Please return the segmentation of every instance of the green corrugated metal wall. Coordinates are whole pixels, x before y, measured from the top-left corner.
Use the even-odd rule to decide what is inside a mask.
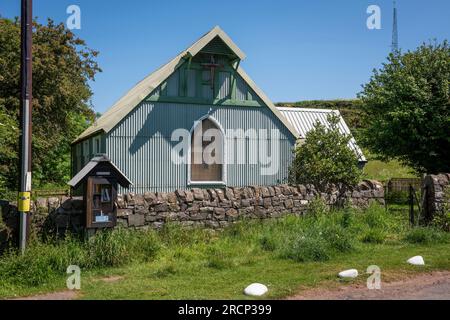
[[[171,191],[188,188],[187,182],[188,176],[186,164],[178,165],[171,161],[172,148],[179,142],[171,142],[171,135],[174,130],[180,128],[190,130],[195,121],[209,113],[221,124],[225,131],[229,129],[269,129],[277,129],[281,132],[279,140],[280,168],[278,174],[271,176],[264,176],[260,174],[261,165],[243,164],[245,165],[231,164],[227,165],[227,186],[270,185],[285,182],[287,178],[288,167],[292,158],[292,149],[295,143],[295,139],[271,110],[265,107],[241,107],[167,103],[157,102],[143,102],[137,107],[112,130],[105,137],[105,150],[112,160],[130,179],[134,184],[132,191],[139,193],[150,191]],[[255,142],[246,138],[246,149],[251,151],[251,144]],[[244,136],[237,139],[245,139]],[[229,147],[232,143],[227,143]]]

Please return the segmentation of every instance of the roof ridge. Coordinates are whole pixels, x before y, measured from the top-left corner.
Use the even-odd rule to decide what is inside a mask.
[[[93,124],[77,137],[77,138],[72,144],[76,143],[102,131],[108,132],[112,129],[147,97],[183,63],[186,55],[194,56],[202,49],[213,39],[217,36],[233,51],[240,60],[245,59],[245,55],[241,50],[223,30],[217,25],[180,53],[177,56],[148,75],[129,90],[119,99],[98,119]],[[288,129],[295,137],[298,137],[298,133],[284,118],[267,96],[256,85],[239,65],[237,72],[257,94],[263,101]]]

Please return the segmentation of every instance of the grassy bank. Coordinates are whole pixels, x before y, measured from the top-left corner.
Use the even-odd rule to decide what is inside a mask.
[[[65,270],[69,264],[79,265],[82,270],[82,288],[79,298],[92,299],[222,299],[243,298],[242,289],[251,282],[262,282],[269,286],[269,298],[278,298],[296,293],[301,288],[326,285],[331,286],[341,284],[335,275],[343,269],[356,268],[363,273],[369,265],[376,264],[382,269],[383,279],[387,280],[400,274],[437,269],[450,270],[449,235],[434,229],[426,228],[412,229],[408,228],[406,214],[385,212],[383,208],[374,206],[363,212],[351,209],[328,213],[320,203],[315,203],[308,218],[288,217],[271,221],[243,221],[220,233],[206,230],[186,230],[170,224],[160,232],[115,230],[92,239],[86,243],[70,238],[64,241],[33,245],[24,257],[11,253],[0,258],[0,297],[20,296],[65,289]],[[419,268],[405,264],[406,259],[417,254],[423,255],[427,263],[427,267]],[[111,276],[117,277],[113,281],[102,279]],[[357,281],[364,282],[366,278],[363,274]]]

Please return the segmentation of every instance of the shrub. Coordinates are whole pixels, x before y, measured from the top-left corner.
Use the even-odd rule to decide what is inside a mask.
[[[277,249],[279,241],[279,237],[274,236],[273,232],[269,234],[263,235],[260,239],[260,244],[263,250],[268,251],[274,251]]]
[[[87,244],[87,248],[89,257],[89,267],[108,267],[119,266],[131,261],[130,253],[128,249],[127,236],[128,231],[122,229],[118,229],[113,231],[104,231],[97,234],[94,237],[90,238]]]
[[[432,226],[433,226],[442,230],[446,232],[450,232],[450,212],[441,212],[437,214],[436,214],[434,218],[433,217]]]
[[[322,238],[317,236],[307,236],[303,235],[297,237],[292,241],[288,243],[284,247],[281,252],[281,257],[291,259],[298,262],[320,261],[324,261],[329,260],[330,256],[328,250],[326,241]]]
[[[361,241],[365,243],[369,243],[380,244],[384,242],[386,237],[386,235],[382,230],[378,229],[373,229],[369,230],[362,236]]]
[[[327,119],[328,125],[326,126],[317,121],[312,128],[306,135],[304,143],[298,145],[295,149],[294,159],[289,170],[289,179],[291,183],[298,184],[312,184],[322,192],[327,191],[331,185],[337,186],[341,192],[345,191],[348,187],[356,185],[359,181],[361,176],[361,171],[358,167],[358,159],[354,152],[348,146],[349,142],[353,137],[342,133],[339,127],[340,118],[334,113],[329,115]]]
[[[160,243],[154,231],[149,231],[125,229],[117,229],[110,231],[104,231],[97,234],[88,241],[87,246],[89,261],[88,263],[89,267],[110,267],[123,265],[133,261],[147,261],[155,256],[160,247]]]
[[[405,239],[408,242],[414,244],[424,244],[443,243],[448,241],[447,236],[444,232],[440,231],[435,228],[431,227],[417,227],[412,229],[406,234]]]
[[[391,218],[388,213],[384,208],[377,204],[371,204],[365,211],[363,214],[363,220],[366,225],[370,228],[372,229],[376,228],[380,229],[385,230],[389,228]]]
[[[346,205],[343,210],[343,213],[340,220],[340,225],[344,228],[346,229],[351,227],[353,225],[354,221],[354,213],[353,209]]]
[[[329,208],[326,204],[323,199],[318,196],[309,202],[306,213],[308,217],[309,216],[314,217],[318,217],[326,214],[329,212]]]
[[[353,237],[348,230],[345,229],[338,225],[333,224],[325,228],[322,232],[324,238],[330,247],[340,252],[351,252],[354,248],[354,242]]]

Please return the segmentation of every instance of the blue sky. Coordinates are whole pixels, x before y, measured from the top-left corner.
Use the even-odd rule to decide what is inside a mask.
[[[371,75],[372,69],[380,66],[390,51],[392,27],[392,0],[279,0],[275,1],[261,0],[256,1],[167,0],[162,1],[142,0],[115,1],[97,0],[34,0],[34,14],[43,23],[48,17],[58,22],[65,22],[68,17],[66,10],[69,5],[75,4],[81,8],[82,29],[73,31],[80,37],[86,40],[89,47],[100,51],[99,63],[103,71],[91,85],[94,93],[92,102],[96,111],[103,112],[140,80],[180,52],[215,25],[220,25],[248,56],[242,65],[253,79],[274,102],[319,99],[354,98]],[[414,49],[422,42],[435,38],[439,40],[450,39],[450,0],[397,0],[399,11],[399,42],[403,50]],[[380,6],[382,30],[370,30],[366,27],[367,7],[372,4]],[[0,0],[0,16],[13,18],[20,15],[20,0]]]

